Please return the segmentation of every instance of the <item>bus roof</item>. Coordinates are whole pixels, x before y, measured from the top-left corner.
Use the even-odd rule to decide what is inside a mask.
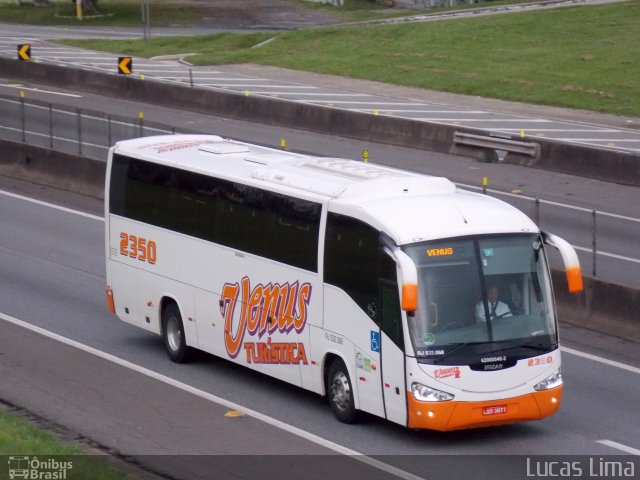
[[[121,141],[116,144],[116,152],[141,159],[270,189],[295,196],[303,191],[324,199],[329,205],[329,210],[362,219],[388,234],[398,245],[435,239],[467,235],[522,232],[537,232],[538,228],[526,215],[502,201],[483,195],[460,190],[446,178],[424,175],[377,165],[345,159],[308,156],[230,140],[211,135],[166,135]]]

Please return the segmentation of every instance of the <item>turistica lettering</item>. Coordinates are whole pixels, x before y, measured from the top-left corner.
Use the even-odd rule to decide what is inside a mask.
[[[277,331],[287,334],[293,331],[301,333],[305,327],[312,288],[311,283],[270,283],[266,285],[259,284],[251,288],[250,277],[244,276],[240,283],[227,283],[223,286],[220,310],[225,322],[224,336],[226,349],[230,358],[236,358],[244,346],[248,363],[299,364],[308,364],[304,344],[299,342],[273,342],[269,336]],[[265,334],[267,338],[262,342],[244,341],[246,336],[256,337],[261,340]],[[235,315],[238,302],[240,303],[240,315]]]

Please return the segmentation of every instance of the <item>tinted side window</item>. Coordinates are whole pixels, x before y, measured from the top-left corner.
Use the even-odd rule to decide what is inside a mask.
[[[328,213],[325,246],[324,275],[324,281],[343,290],[375,321],[379,324],[379,287],[381,254],[387,256],[380,247],[378,231],[365,223],[350,217],[333,213]]]
[[[171,169],[164,166],[132,159],[121,155],[114,155],[110,189],[110,212],[143,222],[171,229],[171,223],[167,215],[170,204],[169,190],[171,175]]]
[[[404,350],[404,344],[402,330],[402,321],[400,300],[398,291],[398,287],[395,263],[389,256],[387,259],[382,261],[388,265],[383,266],[383,271],[387,270],[380,284],[381,288],[380,291],[382,310],[380,329],[400,348]]]
[[[321,204],[240,184],[229,182],[223,182],[221,207],[217,219],[220,225],[217,242],[245,251],[256,254],[311,271],[317,271],[318,240],[321,209]]]
[[[130,158],[120,155],[114,155],[110,188],[110,209],[112,213],[248,252],[311,271],[317,271],[318,241],[321,205],[317,203],[187,171]]]

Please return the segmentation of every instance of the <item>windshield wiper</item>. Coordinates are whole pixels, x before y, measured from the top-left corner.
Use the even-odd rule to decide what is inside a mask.
[[[492,352],[501,352],[507,350],[511,350],[515,349],[520,348],[530,349],[538,351],[543,351],[545,352],[550,351],[557,347],[557,343],[552,343],[549,345],[540,344],[538,340],[534,340],[520,344],[514,344],[510,346],[504,348],[492,350]]]
[[[434,359],[434,364],[440,364],[447,358],[448,358],[456,352],[470,344],[476,344],[479,342],[466,342],[458,345],[444,355],[440,357]]]

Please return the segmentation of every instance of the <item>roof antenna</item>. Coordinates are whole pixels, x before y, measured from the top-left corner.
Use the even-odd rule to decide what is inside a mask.
[[[457,211],[458,211],[462,218],[465,224],[468,224],[468,222],[464,215],[457,206],[457,204],[455,207]]]

